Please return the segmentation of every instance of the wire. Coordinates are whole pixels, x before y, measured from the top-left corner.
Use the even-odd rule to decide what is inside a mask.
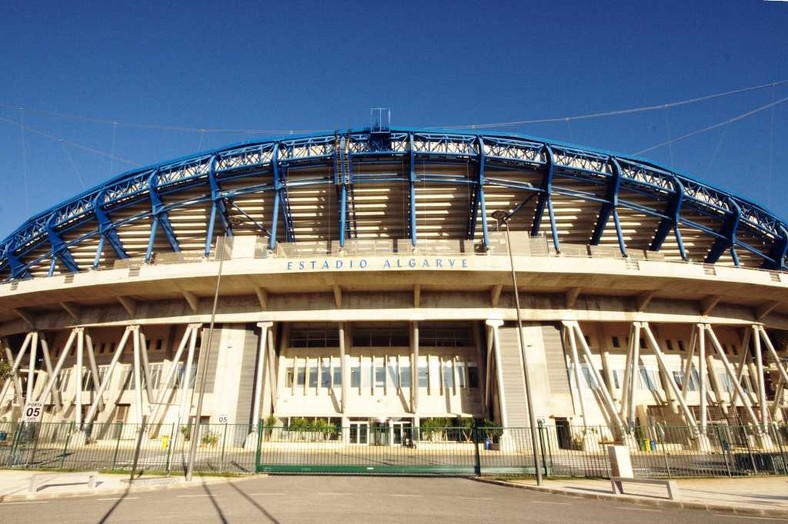
[[[27,166],[26,153],[24,115],[24,108],[20,107],[19,109],[20,115],[20,119],[19,124],[21,140],[21,152],[23,164],[23,173],[25,193],[26,214],[29,215],[30,213],[29,191],[28,172]]]
[[[50,139],[65,143],[74,147],[102,156],[110,158],[134,166],[140,166],[141,164],[116,156],[70,140],[52,134],[45,131],[30,127],[18,122],[0,116],[0,121],[12,124],[18,126],[24,130],[43,136]]]
[[[788,100],[788,97],[785,97],[768,104],[758,107],[750,111],[741,114],[722,122],[697,130],[691,132],[675,138],[655,145],[651,147],[632,153],[634,155],[639,155],[684,139],[709,131],[746,118],[771,107],[778,105]]]
[[[319,129],[248,129],[226,128],[215,128],[193,127],[173,125],[164,125],[140,123],[124,123],[119,121],[74,114],[56,112],[41,110],[28,110],[28,113],[71,120],[100,124],[113,125],[129,128],[154,129],[160,130],[184,132],[217,133],[256,134],[295,134],[316,132],[325,130]],[[12,108],[15,109],[19,106],[0,102],[0,107]]]
[[[788,80],[782,80],[776,82],[729,91],[722,93],[717,93],[665,104],[652,105],[620,110],[593,113],[581,115],[515,121],[494,123],[456,125],[433,127],[430,129],[436,129],[440,128],[447,129],[463,128],[482,129],[517,126],[526,124],[551,123],[574,120],[579,120],[630,114],[651,111],[691,104],[712,99],[778,86],[782,84],[788,83]]]

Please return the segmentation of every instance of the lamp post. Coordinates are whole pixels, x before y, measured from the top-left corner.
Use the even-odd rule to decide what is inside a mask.
[[[505,227],[507,251],[509,259],[512,281],[514,289],[515,302],[518,330],[518,343],[521,354],[525,385],[527,407],[529,414],[529,421],[532,444],[533,457],[535,468],[535,473],[537,486],[542,485],[542,475],[539,451],[539,441],[537,431],[537,426],[532,397],[525,345],[522,323],[522,319],[519,296],[513,257],[510,240],[510,236],[508,224],[510,217],[506,211],[502,210],[497,210],[492,213],[492,217]]]
[[[219,264],[208,334],[204,349],[201,353],[199,363],[199,368],[203,371],[200,379],[197,405],[195,417],[190,434],[190,446],[185,480],[189,483],[192,479],[194,464],[196,455],[197,443],[203,406],[206,380],[214,331],[215,320],[218,302],[220,286],[225,255],[226,243],[227,237],[221,237],[217,242],[216,251],[219,258]]]

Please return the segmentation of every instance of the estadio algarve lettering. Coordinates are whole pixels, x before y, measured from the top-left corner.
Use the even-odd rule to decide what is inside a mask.
[[[397,257],[381,259],[350,259],[332,258],[288,261],[286,267],[287,271],[310,271],[333,270],[383,270],[406,269],[465,269],[469,267],[467,258],[443,257]]]

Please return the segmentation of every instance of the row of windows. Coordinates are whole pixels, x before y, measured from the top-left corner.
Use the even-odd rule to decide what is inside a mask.
[[[677,351],[685,352],[687,351],[685,343],[682,339],[676,339],[675,341],[671,339],[665,339],[665,344],[664,346],[667,351]],[[721,343],[721,347],[725,353],[730,353],[734,355],[738,355],[738,348],[736,344],[731,344],[729,349],[728,344]],[[622,339],[616,336],[611,336],[611,343],[613,348],[622,348]],[[647,339],[642,335],[639,340],[639,346],[642,350],[647,348]],[[628,347],[629,343],[629,337],[623,339],[624,347]],[[585,338],[587,343],[590,343],[589,338],[586,334]]]
[[[410,335],[408,327],[393,327],[391,328],[357,328],[352,330],[352,346],[357,347],[410,347]],[[472,347],[474,343],[472,330],[468,328],[427,328],[419,328],[419,345],[426,347]],[[291,332],[289,346],[295,348],[319,347],[334,348],[339,346],[339,330],[335,328],[327,328],[323,329],[298,329]]]
[[[412,370],[409,357],[386,356],[388,357],[348,357],[349,387],[370,391],[379,390],[410,388],[412,383]],[[441,390],[460,388],[479,388],[479,373],[478,364],[463,357],[440,358],[421,356],[419,360],[417,375],[418,387],[423,388],[435,387]],[[285,366],[285,387],[294,392],[303,392],[305,387],[315,391],[319,386],[323,390],[342,386],[342,373],[340,357],[321,357],[319,358],[296,358]]]
[[[169,363],[165,369],[165,363],[153,363],[148,366],[151,380],[151,389],[159,388],[169,368]],[[74,385],[71,377],[75,375],[73,368],[61,370],[54,387],[62,393],[73,390]],[[133,371],[131,365],[119,365],[114,373],[122,372],[121,390],[130,390],[134,389]],[[82,376],[82,391],[92,391],[96,390],[91,369],[84,368]],[[179,389],[184,382],[185,364],[179,363],[176,371],[174,388]],[[98,366],[99,384],[103,381],[109,365]],[[188,388],[193,388],[196,376],[197,366],[193,366],[191,370]],[[141,377],[141,386],[145,387],[146,380],[144,372]]]
[[[657,391],[664,390],[659,371],[655,368],[639,366],[636,384],[637,391]],[[581,364],[581,371],[584,378],[582,388],[587,389],[598,389],[599,387],[591,369],[588,364]],[[731,395],[735,389],[733,379],[725,371],[714,374],[721,389]],[[686,391],[698,391],[700,381],[698,370],[693,368],[686,385]],[[624,374],[624,369],[611,370],[614,389],[622,389]],[[684,371],[675,369],[670,371],[673,379],[681,390],[684,386]],[[743,374],[741,385],[745,391],[752,391],[751,384],[748,376]],[[570,366],[570,381],[574,385],[574,377]],[[600,376],[606,380],[603,370],[597,370]],[[707,381],[707,388],[711,388],[710,381]]]
[[[101,342],[94,345],[94,351],[98,354],[113,354],[117,347],[117,342]],[[164,349],[164,341],[161,337],[152,341],[153,342],[147,345],[148,351],[160,351]],[[70,356],[75,357],[77,352],[77,344],[74,343],[69,353]],[[127,342],[127,350],[131,343],[132,342]],[[58,352],[55,352],[54,356],[58,356]]]

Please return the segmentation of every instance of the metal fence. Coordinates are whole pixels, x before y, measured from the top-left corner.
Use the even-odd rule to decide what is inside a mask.
[[[246,425],[200,425],[194,471],[233,473],[428,475],[534,475],[535,467],[530,428],[448,427],[417,430],[382,426],[325,427],[318,431],[260,425],[254,433]],[[705,434],[698,434],[688,427],[659,425],[633,428],[594,426],[539,425],[539,460],[545,477],[609,477],[608,444],[627,445],[636,477],[668,478],[788,474],[788,426],[771,424],[765,432],[753,426],[709,425]],[[142,429],[139,424],[96,424],[77,432],[73,423],[0,423],[0,467],[43,469],[92,469],[130,471],[139,445],[136,469],[177,474],[185,471],[191,427],[172,424]]]
[[[96,424],[77,432],[74,423],[0,423],[0,467],[14,467],[38,469],[71,469],[131,470],[139,444],[136,469],[163,472],[183,472],[189,451],[191,427],[172,424],[156,427],[148,425],[140,439],[141,425],[120,423]],[[248,425],[202,425],[200,429],[194,470],[199,472],[252,473],[255,469],[255,449],[244,449],[244,443],[249,431]]]

